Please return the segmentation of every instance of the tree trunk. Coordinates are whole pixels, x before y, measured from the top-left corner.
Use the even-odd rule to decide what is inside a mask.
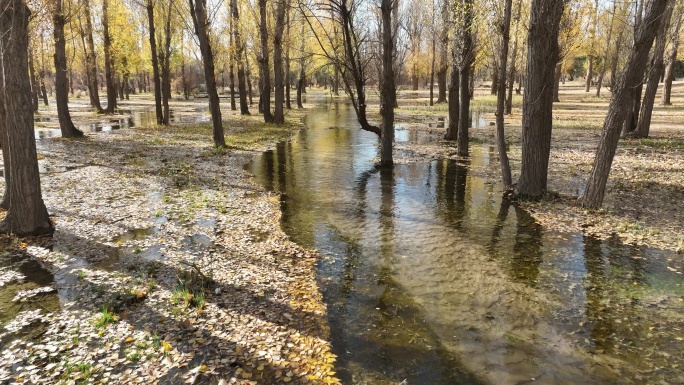
[[[33,61],[33,56],[29,52],[28,57],[29,74],[32,88],[32,95],[33,107],[35,113],[39,110],[39,87],[37,79],[35,72]],[[4,121],[1,117],[0,120]],[[0,124],[4,124],[1,121]]]
[[[268,36],[266,0],[259,0],[260,22],[261,57],[259,58],[261,74],[260,79],[261,86],[260,101],[260,107],[262,110],[265,123],[270,123],[274,121],[274,118],[271,112],[270,107],[271,84],[270,80],[269,53],[268,42]]]
[[[232,19],[233,29],[233,38],[235,45],[235,56],[237,59],[237,70],[239,99],[241,115],[250,115],[249,108],[247,101],[247,91],[245,81],[245,66],[242,60],[244,55],[244,42],[241,37],[239,19],[240,21],[239,10],[237,0],[231,0]]]
[[[109,32],[108,1],[109,0],[103,0],[102,7],[102,15],[103,37],[105,69],[106,88],[107,98],[107,107],[105,111],[107,113],[113,113],[117,106],[116,101],[116,90],[114,82],[114,71],[113,67],[114,59],[111,52],[111,36]]]
[[[496,136],[497,148],[501,168],[504,191],[507,192],[512,187],[512,179],[509,161],[506,147],[504,121],[504,113],[506,94],[506,82],[502,80],[506,78],[507,62],[510,37],[510,24],[512,9],[512,0],[505,0],[504,7],[504,17],[499,27],[502,35],[501,50],[498,69],[499,77],[502,81],[498,85],[496,112]]]
[[[300,39],[300,52],[299,65],[300,69],[297,83],[296,98],[298,108],[303,108],[302,97],[302,92],[305,80],[305,59],[304,54],[306,47],[305,43],[306,39]],[[304,36],[306,24],[306,21],[304,17],[302,17],[300,36]],[[337,67],[334,68],[337,74]]]
[[[587,72],[585,82],[585,92],[589,92],[591,87],[593,72],[593,56],[591,55],[587,55],[588,66],[587,67]]]
[[[97,73],[97,64],[95,47],[93,35],[93,28],[91,18],[90,0],[83,0],[83,6],[85,21],[85,28],[84,33],[87,41],[86,64],[87,80],[88,78],[89,97],[91,105],[100,113],[103,111],[100,101]]]
[[[41,71],[40,78],[40,89],[41,95],[44,105],[45,106],[49,106],[49,101],[47,91],[45,84],[44,77],[45,76],[43,71]]]
[[[162,101],[163,117],[162,124],[166,125],[170,125],[170,109],[169,102],[171,98],[171,78],[170,74],[171,38],[171,23],[172,7],[173,3],[169,3],[166,16],[165,25],[165,37],[163,50],[161,60],[161,81]]]
[[[608,178],[620,136],[620,131],[625,118],[625,111],[632,98],[635,87],[642,82],[649,52],[661,23],[663,13],[670,0],[653,0],[648,6],[647,12],[642,23],[639,23],[635,36],[635,42],[624,69],[616,81],[613,89],[607,117],[604,122],[603,128],[592,170],[589,177],[583,199],[583,205],[590,208],[599,208],[602,203]]]
[[[515,37],[512,50],[511,61],[507,78],[508,84],[508,88],[506,101],[505,106],[506,114],[508,115],[512,114],[512,99],[515,80],[516,70],[516,62],[518,46],[517,27],[518,22],[516,19],[516,30]]]
[[[551,142],[552,120],[553,86],[555,67],[558,60],[558,45],[559,23],[563,13],[564,1],[550,0],[532,0],[528,39],[527,72],[523,105],[522,132],[522,160],[521,173],[515,192],[522,197],[539,198],[546,192],[549,155]]]
[[[221,115],[220,104],[216,84],[213,53],[209,40],[209,35],[207,29],[209,26],[206,11],[206,0],[189,0],[190,9],[194,27],[198,40],[203,62],[207,92],[209,100],[209,106],[212,119],[213,137],[214,143],[216,147],[225,147],[225,141]]]
[[[381,102],[380,113],[382,117],[381,131],[382,130],[380,139],[381,143],[381,166],[393,165],[392,147],[394,138],[394,107],[396,95],[394,68],[394,40],[392,28],[392,18],[393,0],[381,0],[382,40],[382,69]]]
[[[632,93],[630,102],[626,110],[626,118],[623,124],[622,136],[626,136],[635,131],[638,123],[641,106],[641,98],[643,90],[643,79],[636,87]]]
[[[557,63],[555,67],[554,74],[554,82],[553,97],[553,101],[556,102],[560,102],[559,97],[559,91],[561,76],[561,63]]]
[[[432,106],[434,105],[434,80],[435,76],[436,48],[436,38],[433,33],[432,42],[432,54],[431,63],[429,87],[430,97],[429,105]],[[435,16],[433,10],[433,18]],[[433,31],[434,29],[434,22],[433,24]]]
[[[671,105],[671,95],[672,83],[674,79],[674,68],[677,62],[678,48],[680,41],[680,32],[681,26],[684,21],[684,8],[680,6],[678,17],[675,21],[675,25],[672,36],[671,47],[667,55],[667,64],[665,68],[664,79],[664,84],[662,98],[662,105]]]
[[[0,82],[0,92],[5,121],[0,123],[6,136],[2,141],[2,153],[9,152],[5,159],[5,176],[9,175],[9,182],[6,186],[8,209],[6,216],[0,224],[0,228],[4,231],[18,235],[52,233],[54,228],[42,198],[35,139],[34,134],[33,112],[31,98],[31,88],[28,76],[28,27],[30,11],[27,5],[21,0],[0,0],[0,44],[3,78]]]
[[[285,76],[284,80],[285,88],[285,105],[286,109],[291,110],[292,108],[291,103],[290,90],[291,86],[290,69],[290,43],[291,45],[290,36],[290,1],[288,0],[286,8],[286,35],[285,58],[285,68],[284,72]]]
[[[672,15],[674,4],[671,0],[662,16],[660,28],[656,37],[655,47],[652,54],[647,77],[647,83],[636,129],[634,133],[634,137],[641,138],[645,138],[649,136],[651,120],[657,90],[659,81],[663,73],[663,60],[670,20]]]
[[[614,2],[613,6],[613,10],[606,40],[606,46],[601,67],[599,71],[596,90],[596,96],[597,98],[601,96],[601,89],[607,66],[609,56],[610,52],[611,42],[614,24],[615,19],[617,10],[618,3]]]
[[[448,124],[444,139],[453,141],[457,139],[458,135],[459,115],[459,75],[458,68],[455,63],[455,58],[453,58],[453,62],[451,70],[451,75],[449,87],[448,106]],[[456,55],[452,51],[452,57]]]
[[[442,7],[441,11],[442,15],[442,28],[440,32],[440,60],[437,72],[438,94],[437,103],[447,103],[447,83],[448,61],[449,32],[450,22],[449,1],[442,1]]]
[[[492,74],[492,80],[490,88],[490,94],[492,95],[496,95],[498,88],[499,79],[498,78],[498,72],[496,69]]]
[[[471,64],[475,61],[475,56],[472,31],[473,27],[473,0],[463,0],[461,4],[463,8],[461,30],[461,49],[459,74],[460,86],[459,122],[458,126],[457,143],[457,151],[459,156],[468,156],[469,150],[469,139],[470,115],[470,104],[471,94],[470,90],[471,76]],[[498,74],[494,77],[498,80]]]
[[[245,54],[245,77],[246,79],[248,92],[247,93],[249,97],[249,105],[251,106],[253,103],[253,91],[251,75],[251,71],[247,54]]]
[[[53,34],[55,46],[54,63],[56,71],[55,76],[56,101],[61,133],[64,138],[82,137],[83,133],[75,127],[72,121],[68,107],[68,96],[69,88],[67,76],[67,62],[66,58],[64,29],[65,19],[62,8],[62,0],[55,0],[53,14]]]
[[[284,123],[284,112],[283,108],[284,100],[284,84],[283,61],[282,49],[283,41],[283,36],[285,20],[285,15],[288,10],[285,0],[276,0],[274,39],[273,53],[274,81],[275,90],[274,101],[275,105],[274,108],[273,123],[280,124]]]
[[[155,105],[155,113],[157,126],[163,124],[162,96],[161,87],[159,65],[158,61],[159,55],[156,45],[156,38],[154,14],[154,5],[153,0],[147,0],[147,6],[146,4],[149,28],[149,41],[151,49],[151,57],[153,72],[154,95]]]
[[[237,110],[237,105],[235,97],[235,75],[234,73],[235,69],[235,65],[234,61],[236,60],[234,54],[231,54],[229,58],[229,84],[230,92],[230,108],[233,112]]]

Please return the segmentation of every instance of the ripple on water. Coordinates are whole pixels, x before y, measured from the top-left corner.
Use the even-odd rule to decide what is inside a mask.
[[[317,249],[324,256],[317,269],[328,310],[334,351],[338,356],[338,373],[349,383],[398,384],[405,380],[412,384],[494,383],[513,384],[528,382],[576,384],[607,383],[682,382],[683,355],[679,354],[684,333],[684,280],[680,257],[665,251],[622,244],[618,239],[600,240],[577,233],[555,233],[536,223],[529,213],[500,198],[499,187],[474,174],[468,167],[489,167],[491,149],[474,145],[469,165],[446,160],[396,166],[383,170],[370,163],[377,153],[377,138],[358,129],[352,109],[342,102],[318,108],[306,117],[307,128],[288,143],[283,143],[245,166],[266,189],[281,193],[282,226],[291,238],[304,246]]]

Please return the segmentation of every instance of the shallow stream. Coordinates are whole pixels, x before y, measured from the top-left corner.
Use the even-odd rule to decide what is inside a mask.
[[[603,241],[576,233],[556,233],[536,223],[528,212],[501,198],[501,186],[490,183],[473,171],[497,161],[494,149],[486,146],[473,146],[469,163],[446,160],[397,165],[390,169],[376,169],[377,137],[359,129],[352,108],[342,102],[322,104],[306,117],[306,129],[249,163],[247,168],[266,189],[281,193],[282,227],[293,240],[323,254],[317,270],[327,306],[334,350],[339,357],[337,371],[346,384],[523,384],[653,383],[659,381],[684,384],[684,280],[681,255],[660,250],[623,245],[617,238]],[[403,135],[400,140],[439,140],[439,136]]]

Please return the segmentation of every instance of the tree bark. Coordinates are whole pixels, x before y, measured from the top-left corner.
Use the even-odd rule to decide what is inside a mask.
[[[0,226],[3,231],[21,235],[52,233],[54,228],[42,198],[34,131],[33,112],[31,98],[31,88],[28,76],[28,27],[30,11],[27,5],[21,0],[0,0],[0,33],[2,69],[3,78],[0,84],[0,91],[4,112],[3,130],[6,134],[2,149],[3,153],[8,152],[8,156],[5,161],[5,174],[9,176],[9,182],[6,187],[8,198],[8,211]]]
[[[283,36],[285,20],[285,15],[287,11],[287,6],[284,0],[276,0],[274,39],[273,57],[274,77],[274,86],[275,90],[274,101],[275,105],[274,107],[273,122],[277,124],[284,124],[284,112],[283,108],[284,100],[284,84],[283,61],[282,49],[283,43]]]
[[[381,166],[388,166],[393,164],[392,148],[394,137],[394,106],[396,97],[396,93],[394,69],[394,40],[392,28],[392,18],[393,0],[381,0],[382,40],[382,77],[381,102],[380,113],[382,117],[381,131],[382,130],[380,139],[381,143]]]
[[[532,0],[528,39],[527,70],[523,105],[522,132],[522,160],[521,173],[516,189],[516,194],[522,197],[531,198],[539,198],[546,192],[548,167],[551,141],[552,121],[553,87],[554,74],[559,52],[558,43],[559,25],[563,10],[565,1],[551,0]]]
[[[663,61],[665,48],[667,40],[667,34],[674,5],[672,0],[671,0],[662,16],[660,28],[655,39],[655,47],[652,53],[648,71],[646,88],[643,99],[636,129],[633,136],[637,138],[645,138],[649,136],[650,126],[655,99],[659,81],[663,73]]]
[[[599,208],[602,203],[608,178],[620,136],[620,130],[624,122],[626,109],[632,98],[635,87],[642,82],[649,52],[662,21],[662,15],[670,1],[666,0],[653,0],[648,6],[643,22],[639,24],[636,32],[634,45],[624,69],[615,83],[607,116],[604,122],[602,134],[600,139],[591,173],[589,177],[583,198],[583,206],[591,208]]]
[[[502,81],[498,85],[496,112],[496,136],[497,148],[501,168],[503,185],[505,192],[509,191],[512,185],[512,179],[509,161],[506,147],[504,121],[504,114],[506,94],[506,82],[502,80],[507,78],[506,75],[508,54],[508,50],[510,39],[510,25],[512,9],[512,0],[505,0],[504,7],[504,16],[499,27],[501,34],[501,50],[499,62],[499,77]]]
[[[117,106],[116,96],[116,90],[114,82],[114,71],[113,67],[114,59],[111,52],[111,36],[109,32],[108,1],[109,0],[103,0],[102,7],[102,15],[103,37],[104,52],[106,89],[107,97],[107,107],[105,110],[106,113],[113,113]]]
[[[267,0],[259,0],[260,22],[261,57],[259,57],[261,74],[260,79],[261,86],[260,89],[260,107],[262,110],[265,123],[270,123],[274,121],[274,118],[271,112],[270,105],[271,86],[270,79],[269,54],[268,43],[267,10],[266,8]]]
[[[207,92],[209,100],[209,106],[212,119],[213,139],[216,147],[225,147],[225,141],[221,115],[220,104],[216,84],[213,53],[209,40],[208,28],[209,26],[206,11],[206,0],[189,0],[190,9],[194,27],[199,43],[200,51],[202,56]]]
[[[56,101],[61,133],[64,138],[82,137],[84,133],[75,127],[72,121],[68,107],[68,98],[69,86],[67,76],[66,44],[64,33],[65,17],[62,7],[62,0],[55,0],[53,6],[53,34],[55,46],[54,60],[55,70],[55,79]]]

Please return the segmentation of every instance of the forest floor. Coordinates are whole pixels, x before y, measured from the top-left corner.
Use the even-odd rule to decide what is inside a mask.
[[[610,92],[604,89],[600,98],[595,97],[595,89],[585,94],[583,84],[569,82],[560,88],[560,103],[554,103],[552,145],[549,169],[549,193],[540,202],[521,202],[522,206],[528,209],[536,220],[552,230],[578,232],[604,239],[617,235],[627,244],[643,245],[682,252],[684,247],[684,137],[684,80],[674,83],[671,106],[660,106],[660,92],[657,96],[649,139],[621,139],[612,168],[602,210],[588,210],[582,207],[578,199],[583,192],[592,167],[596,149],[609,103]],[[455,144],[441,140],[444,131],[442,118],[448,116],[446,103],[429,107],[429,93],[425,91],[400,91],[399,96],[399,108],[396,112],[397,123],[405,129],[426,134],[428,139],[398,144],[400,162],[422,161],[433,158],[457,158]],[[501,176],[495,146],[495,112],[496,97],[489,94],[489,87],[478,87],[471,108],[479,122],[479,128],[470,129],[471,147],[484,146],[493,155],[486,167],[472,167],[474,172],[487,177],[490,183],[500,184]],[[513,113],[505,117],[506,136],[514,183],[520,173],[521,143],[522,95],[513,98]]]
[[[54,236],[22,239],[6,236],[0,239],[3,261],[0,267],[0,322],[6,325],[0,332],[0,383],[154,383],[261,384],[294,383],[335,383],[325,307],[315,279],[316,255],[289,241],[281,230],[279,200],[256,185],[242,168],[256,155],[299,130],[304,110],[289,111],[286,126],[263,125],[260,115],[242,117],[224,108],[227,149],[217,150],[212,146],[210,126],[204,123],[116,130],[116,133],[90,133],[80,140],[38,139],[43,196],[57,228]],[[149,94],[121,103],[122,115],[102,117],[91,112],[83,100],[72,100],[75,125],[110,130],[132,115],[137,125],[142,118],[135,113],[152,108]],[[174,116],[206,121],[205,100],[173,101]],[[41,107],[39,129],[46,132],[56,126],[53,107]],[[43,267],[32,264],[38,258]]]

